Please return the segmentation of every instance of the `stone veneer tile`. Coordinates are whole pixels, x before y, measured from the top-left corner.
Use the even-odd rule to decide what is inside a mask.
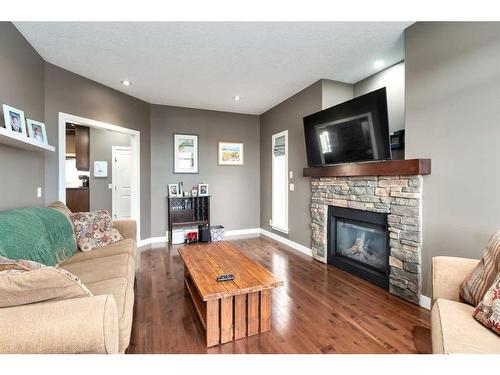
[[[313,258],[326,263],[327,251],[327,206],[331,205],[375,212],[388,213],[388,227],[390,235],[390,292],[418,305],[421,291],[421,253],[422,231],[421,215],[422,195],[422,176],[355,176],[351,177],[325,177],[311,179],[312,195],[311,211],[312,219],[311,227],[312,231],[312,242]]]

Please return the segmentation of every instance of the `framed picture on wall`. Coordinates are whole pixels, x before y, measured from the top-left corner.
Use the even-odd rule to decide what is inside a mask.
[[[42,143],[47,144],[48,142],[46,132],[45,124],[40,122],[29,119],[27,119],[28,136]]]
[[[243,166],[243,143],[232,142],[228,142],[220,141],[218,144],[218,165],[239,166]]]
[[[198,135],[174,134],[174,173],[183,173],[187,174],[191,173],[194,174],[198,173]]]
[[[3,109],[5,124],[6,129],[23,135],[27,137],[24,111],[9,106],[3,103]]]

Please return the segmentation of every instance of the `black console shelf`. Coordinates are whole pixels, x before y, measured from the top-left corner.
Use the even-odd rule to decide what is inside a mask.
[[[192,226],[196,226],[202,224],[207,224],[210,226],[210,196],[198,196],[194,197],[167,197],[168,205],[167,209],[168,213],[168,230],[169,242],[172,242],[172,229],[177,227]]]

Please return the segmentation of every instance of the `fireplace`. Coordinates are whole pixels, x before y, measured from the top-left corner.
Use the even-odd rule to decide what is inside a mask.
[[[328,229],[327,238],[328,263],[339,268],[349,272],[385,289],[389,289],[389,242],[387,213],[372,212],[349,208],[338,207],[329,205],[328,210]]]

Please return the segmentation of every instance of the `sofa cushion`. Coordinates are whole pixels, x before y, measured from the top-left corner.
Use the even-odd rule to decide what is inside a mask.
[[[82,213],[71,213],[70,218],[73,224],[79,248],[83,251],[89,251],[99,247],[107,246],[123,239],[122,235],[113,226],[111,217],[108,210],[97,210],[97,211]]]
[[[82,297],[92,296],[92,294],[78,278],[66,270],[55,267],[47,267],[39,263],[28,261],[14,261],[3,258],[0,258],[0,278],[0,308],[29,304],[44,301],[52,301]]]
[[[125,239],[105,247],[101,247],[96,249],[92,251],[84,252],[79,251],[73,256],[62,263],[61,266],[63,267],[69,264],[76,263],[88,260],[97,259],[116,255],[125,254],[133,256],[135,259],[136,253],[136,244],[135,240],[129,239]]]
[[[433,352],[440,354],[464,353],[479,354],[483,353],[500,354],[500,337],[475,320],[472,316],[473,307],[463,303],[442,299],[437,299],[432,308],[431,333]]]
[[[105,280],[88,284],[89,289],[96,295],[101,295],[110,294],[114,297],[117,307],[119,322],[119,351],[122,352],[129,346],[133,314],[134,296],[134,279],[120,278]]]
[[[126,254],[121,254],[117,255],[89,260],[63,265],[65,269],[79,277],[86,285],[90,283],[117,278],[134,278],[135,272],[135,262],[133,256]]]
[[[492,235],[486,247],[482,258],[474,270],[466,277],[461,286],[460,291],[460,296],[468,303],[476,307],[480,303],[487,291],[493,283],[497,275],[500,271],[500,230]]]
[[[494,282],[490,288],[486,293],[483,299],[478,306],[474,309],[473,313],[473,317],[487,327],[500,336],[500,272],[496,278]]]

